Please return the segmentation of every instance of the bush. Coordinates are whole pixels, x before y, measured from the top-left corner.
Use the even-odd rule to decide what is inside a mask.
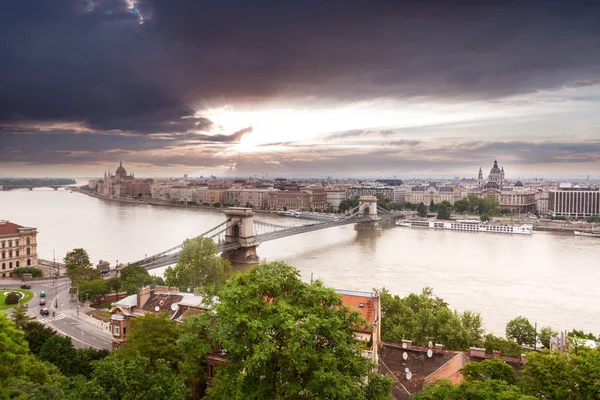
[[[19,295],[15,292],[10,292],[12,293],[8,293],[5,300],[5,304],[9,305],[14,304],[18,304],[19,300]]]
[[[20,268],[15,268],[11,273],[12,277],[13,276],[21,277],[24,274],[28,273],[32,274],[32,277],[42,277],[43,273],[41,269],[32,267],[18,267]]]

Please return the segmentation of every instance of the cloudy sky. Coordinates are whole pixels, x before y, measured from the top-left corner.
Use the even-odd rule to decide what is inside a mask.
[[[100,176],[107,167],[114,171],[120,161],[138,176],[221,175],[418,177],[423,176],[475,176],[480,165],[489,171],[495,158],[505,167],[508,178],[546,176],[600,177],[600,1],[490,1],[472,0],[437,1],[363,0],[216,0],[0,0],[0,176]]]

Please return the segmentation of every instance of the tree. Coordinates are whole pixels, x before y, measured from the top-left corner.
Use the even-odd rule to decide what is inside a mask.
[[[11,292],[6,295],[5,302],[6,305],[18,304],[19,302],[19,294],[15,292]]]
[[[377,200],[377,206],[389,211],[393,209],[394,205],[393,201],[387,198],[385,198],[383,194],[376,194]]]
[[[423,218],[427,217],[427,209],[425,205],[421,202],[416,208],[417,214],[419,217]]]
[[[521,345],[526,345],[531,346],[535,345],[536,333],[535,329],[529,321],[529,320],[522,316],[518,316],[512,320],[507,323],[506,328],[506,335],[507,339],[511,339]]]
[[[580,348],[562,355],[559,351],[544,350],[528,353],[528,360],[522,370],[522,377],[520,383],[524,393],[545,399],[573,400],[578,399],[600,399],[600,352],[596,349]]]
[[[347,199],[342,201],[340,204],[339,208],[342,213],[344,213],[355,208],[359,205],[359,196],[355,196],[351,199]]]
[[[461,384],[455,386],[450,381],[444,380],[440,380],[431,385],[427,385],[424,389],[411,396],[411,400],[510,400],[535,400],[535,397],[523,395],[521,391],[518,387],[509,385],[505,382],[496,380],[468,380]]]
[[[491,219],[489,215],[487,214],[483,214],[480,216],[480,220],[483,222],[490,221]]]
[[[13,308],[11,315],[11,318],[19,329],[23,329],[23,327],[33,319],[27,313],[28,309],[24,304],[20,304]]]
[[[359,313],[344,306],[340,295],[320,282],[308,284],[301,281],[297,270],[282,262],[272,262],[259,265],[246,274],[237,275],[221,289],[216,310],[218,321],[215,328],[216,339],[220,346],[227,350],[229,364],[220,367],[211,389],[207,393],[208,399],[239,398],[269,399],[274,398],[292,398],[363,399],[368,392],[371,399],[391,399],[391,378],[377,374],[371,361],[361,355],[362,343],[355,340],[353,328],[365,323]],[[367,376],[370,382],[365,384]]]
[[[43,272],[41,269],[33,267],[18,267],[20,268],[16,268],[11,271],[11,275],[14,276],[20,277],[24,274],[32,274],[32,277],[41,277],[43,276]]]
[[[437,219],[445,220],[449,220],[450,218],[450,208],[444,204],[441,204],[438,208]]]
[[[76,349],[75,357],[73,361],[73,371],[78,374],[84,376],[88,379],[92,377],[93,370],[93,366],[95,362],[103,359],[108,356],[109,356],[110,352],[104,349],[95,349],[90,347],[88,348]]]
[[[465,199],[461,199],[454,202],[454,208],[456,212],[463,213],[469,210],[469,201]]]
[[[72,395],[74,399],[107,400],[136,400],[140,399],[151,400],[160,400],[164,399],[181,400],[187,399],[187,391],[182,377],[173,370],[171,365],[164,360],[160,359],[153,363],[147,358],[138,354],[130,361],[124,360],[116,355],[112,355],[93,363],[94,370],[92,374],[93,378],[89,381],[80,380]]]
[[[97,279],[89,281],[83,282],[79,286],[79,297],[82,299],[94,299],[98,296],[104,295],[109,292],[108,288],[107,283],[104,279]]]
[[[596,336],[592,333],[587,334],[583,332],[585,331],[579,330],[574,329],[568,333],[567,336],[579,339],[596,340]]]
[[[480,200],[478,196],[474,194],[469,194],[467,198],[467,200],[469,204],[469,210],[472,212],[479,212],[479,208]]]
[[[484,214],[491,213],[492,213],[498,208],[499,204],[495,197],[483,197],[485,198],[481,198],[480,197],[478,206],[479,208],[479,212]]]
[[[162,359],[174,366],[181,360],[181,355],[177,343],[179,332],[177,325],[169,317],[167,313],[157,315],[150,313],[141,317],[137,317],[131,321],[130,330],[127,335],[127,344],[124,350],[120,351],[121,356],[125,359],[130,361],[135,359],[137,353],[149,359],[153,366],[156,364],[157,360]]]
[[[116,294],[118,293],[122,286],[122,279],[118,277],[113,277],[106,280],[106,284],[108,289],[110,292],[114,292]]]
[[[461,372],[466,380],[479,380],[483,381],[488,380],[500,380],[510,384],[514,384],[516,380],[515,373],[512,367],[502,360],[497,358],[481,361],[483,362],[475,362],[469,363],[462,368]]]
[[[39,355],[41,348],[49,338],[53,337],[57,334],[55,330],[40,323],[36,321],[32,321],[25,323],[21,329],[24,331],[24,337],[27,341],[29,345],[31,352],[35,355]]]
[[[74,361],[76,354],[75,350],[72,344],[71,338],[57,335],[54,335],[47,339],[40,349],[39,358],[44,361],[47,361],[53,364],[65,375],[71,375],[76,373],[74,366]]]
[[[71,265],[67,267],[67,275],[71,280],[73,285],[77,286],[85,282],[98,279],[101,279],[101,275],[100,271],[90,267],[86,267]]]
[[[438,206],[435,204],[433,200],[431,200],[429,206],[429,211],[431,212],[433,212],[437,211]]]
[[[503,356],[510,357],[520,357],[522,353],[522,347],[517,343],[513,340],[506,339],[496,336],[492,334],[485,335],[484,346],[486,353],[491,354],[495,351],[499,351]]]
[[[136,265],[132,265],[123,268],[120,272],[120,282],[113,281],[109,283],[112,287],[111,290],[123,290],[129,295],[138,293],[141,287],[152,285],[160,285],[165,283],[162,278],[150,275],[147,269]],[[107,281],[110,281],[115,278],[112,278]]]
[[[224,283],[231,271],[231,265],[229,261],[218,255],[218,246],[211,238],[199,237],[192,239],[187,239],[185,242],[177,264],[174,268],[170,266],[165,272],[165,278],[168,285],[182,288],[193,288],[197,287],[210,288],[216,291]]]
[[[72,266],[88,268],[92,266],[92,264],[90,261],[89,256],[86,250],[82,248],[76,248],[71,251],[67,253],[64,259],[64,263],[67,267]]]
[[[432,288],[424,288],[420,294],[410,294],[404,298],[391,294],[385,289],[381,289],[381,307],[386,323],[382,325],[382,336],[383,340],[399,342],[403,339],[411,339],[415,345],[427,345],[429,341],[433,341],[444,344],[447,349],[454,350],[465,350],[472,346],[481,346],[481,336],[483,332],[481,316],[466,310],[462,315],[456,311],[452,311],[444,300],[434,295]]]
[[[558,332],[554,331],[551,327],[547,326],[542,328],[541,329],[539,335],[539,339],[543,346],[548,349],[550,348],[550,344],[551,338],[558,336]]]

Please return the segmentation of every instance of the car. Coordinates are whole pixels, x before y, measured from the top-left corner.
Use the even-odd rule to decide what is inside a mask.
[[[46,297],[46,293],[43,291],[40,292],[40,297]]]
[[[40,306],[47,304],[46,303],[44,299],[41,299],[39,303]]]
[[[48,308],[42,308],[40,311],[40,315],[43,316],[47,316],[49,315],[49,311]]]
[[[23,284],[19,287],[22,289],[31,289],[31,285],[25,284]]]

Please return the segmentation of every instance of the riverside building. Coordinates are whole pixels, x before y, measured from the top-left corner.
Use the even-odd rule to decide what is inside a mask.
[[[600,214],[600,189],[596,188],[583,188],[577,185],[572,184],[561,184],[557,190],[550,190],[548,193],[548,213],[552,216],[563,216],[571,218],[585,218],[594,215]]]
[[[10,272],[16,268],[28,266],[37,266],[37,232],[36,228],[26,227],[4,220],[0,220],[0,273],[3,278],[10,276]]]

